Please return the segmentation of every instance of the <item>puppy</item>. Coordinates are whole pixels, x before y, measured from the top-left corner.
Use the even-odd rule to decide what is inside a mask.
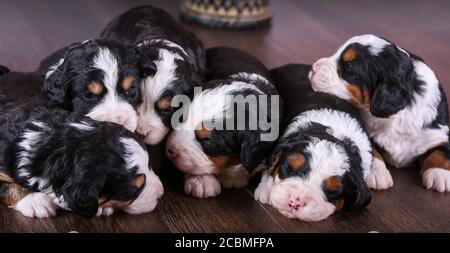
[[[111,215],[116,209],[135,214],[152,211],[164,191],[159,179],[148,165],[148,153],[140,138],[119,125],[113,123],[96,121],[77,113],[71,113],[54,105],[46,103],[38,91],[42,85],[43,79],[37,73],[22,73],[12,72],[0,77],[0,181],[7,184],[2,184],[0,192],[4,202],[12,206],[23,215],[33,217],[45,217],[54,216],[58,208],[70,210],[79,215],[90,217],[96,215]]]
[[[142,56],[142,65],[149,69],[156,68],[155,74],[145,77],[141,85],[143,102],[138,111],[140,116],[137,128],[137,132],[144,136],[146,144],[156,144],[162,141],[171,128],[170,120],[173,113],[178,108],[170,106],[172,98],[177,95],[187,95],[192,97],[193,87],[201,82],[204,76],[206,59],[202,42],[191,32],[186,29],[164,10],[150,6],[140,6],[131,9],[111,21],[100,35],[102,39],[114,40],[127,45],[135,46]]]
[[[270,152],[271,147],[278,136],[279,114],[279,108],[277,91],[272,84],[269,71],[259,60],[245,52],[233,48],[220,47],[207,50],[208,77],[212,80],[203,85],[203,91],[196,94],[189,107],[184,107],[183,120],[168,137],[166,149],[167,154],[177,168],[186,173],[185,192],[196,197],[203,198],[215,196],[221,192],[221,186],[227,188],[239,188],[248,185],[249,177],[264,160]],[[270,123],[269,128],[263,123]],[[244,103],[238,98],[245,99]],[[178,117],[178,112],[173,117]]]
[[[428,189],[433,189],[440,192],[450,192],[450,161],[448,115],[448,106],[444,91],[432,69],[420,58],[385,39],[372,35],[363,35],[351,38],[341,46],[333,56],[321,59],[314,63],[310,76],[313,89],[333,94],[350,101],[359,108],[361,114],[368,127],[369,132],[374,141],[378,146],[387,162],[396,167],[403,167],[418,159],[422,160],[421,166],[423,185]],[[389,175],[383,175],[379,180],[391,180]]]
[[[295,218],[306,221],[318,221],[326,218],[336,211],[365,207],[371,200],[371,193],[363,178],[368,179],[379,170],[387,170],[383,162],[372,156],[372,148],[369,138],[357,113],[350,103],[328,94],[313,92],[308,81],[308,73],[312,66],[291,64],[272,70],[275,84],[285,105],[283,123],[286,127],[272,152],[271,161],[271,168],[263,173],[262,179],[255,192],[255,198],[263,203],[271,205],[284,215],[290,218]]]
[[[140,75],[154,71],[139,67],[139,56],[135,50],[116,42],[104,40],[87,40],[61,49],[48,57],[41,62],[38,72],[45,76],[43,91],[47,98],[66,109],[75,112],[81,113],[95,120],[113,122],[122,125],[130,131],[135,131],[138,120],[136,109],[141,102],[140,88],[139,87],[141,80]]]

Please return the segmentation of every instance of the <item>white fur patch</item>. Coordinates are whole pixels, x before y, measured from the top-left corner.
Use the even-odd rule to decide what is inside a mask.
[[[96,128],[94,128],[94,127],[90,125],[86,122],[82,122],[80,123],[70,123],[69,125],[77,129],[84,131],[90,131]]]
[[[29,130],[25,130],[21,137],[22,137],[22,139],[18,144],[19,147],[23,149],[23,150],[18,153],[18,161],[17,165],[18,169],[18,175],[21,177],[27,178],[27,180],[30,176],[30,173],[26,167],[27,166],[31,163],[31,159],[33,158],[34,151],[35,151],[37,147],[36,147],[40,140],[41,140],[42,134],[41,132],[31,130],[27,129]]]
[[[450,171],[440,168],[430,168],[425,171],[423,175],[423,184],[427,189],[431,189],[435,190],[439,192],[450,192]]]
[[[255,73],[239,72],[241,73],[234,74],[230,76],[230,78],[245,79],[243,80],[253,81],[255,82],[260,81],[266,84],[269,84],[269,82],[267,79],[260,75]]]
[[[219,182],[214,175],[204,174],[206,175],[196,175],[198,176],[190,175],[186,175],[184,189],[186,194],[188,194],[198,198],[203,198],[214,197],[221,193],[221,187]]]
[[[361,127],[359,123],[347,113],[328,109],[319,109],[317,110],[312,110],[302,113],[294,118],[283,135],[284,137],[299,129],[307,126],[313,122],[323,125],[329,128],[329,134],[341,140],[348,138],[353,141],[358,148],[362,159],[362,167],[365,174],[370,171],[372,164],[372,147],[367,135]]]
[[[184,55],[184,57],[188,57],[188,55],[184,49],[179,45],[171,41],[163,39],[154,39],[150,40],[145,40],[137,45],[137,47],[140,47],[154,44],[159,43],[161,43],[168,47],[173,48],[175,48],[181,51]],[[183,60],[185,59],[178,54],[176,54],[177,58],[178,59]]]
[[[103,83],[107,91],[101,102],[89,111],[86,116],[98,121],[104,121],[113,122],[122,125],[130,131],[134,132],[137,126],[137,120],[138,120],[136,112],[132,106],[125,100],[121,98],[117,92],[117,85],[119,77],[119,67],[117,59],[111,51],[107,48],[100,48],[98,53],[94,59],[94,67],[104,71],[104,78]]]
[[[129,155],[126,158],[127,168],[130,169],[136,166],[138,167],[137,174],[144,174],[146,177],[144,188],[138,197],[128,206],[123,208],[124,212],[135,214],[143,213],[152,211],[155,208],[158,201],[161,197],[163,193],[163,187],[159,177],[155,175],[154,171],[149,168],[149,157],[147,151],[142,148],[136,141],[130,138],[121,138],[121,142],[125,147]]]
[[[374,158],[372,165],[372,167],[368,174],[365,174],[365,181],[367,185],[370,189],[382,190],[387,189],[393,186],[393,180],[391,175],[384,162],[384,161]]]
[[[50,197],[43,193],[35,192],[37,193],[31,193],[29,194],[19,201],[16,204],[13,208],[17,211],[21,213],[25,216],[30,217],[45,218],[55,216],[57,211],[57,206],[55,205]]]
[[[61,58],[58,62],[53,65],[49,67],[49,69],[46,74],[45,77],[47,79],[55,72],[58,67],[59,67],[64,63],[65,59],[63,58]]]

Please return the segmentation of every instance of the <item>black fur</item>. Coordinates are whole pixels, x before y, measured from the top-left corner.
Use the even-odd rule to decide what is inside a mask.
[[[280,179],[296,176],[301,177],[307,177],[312,169],[309,164],[310,154],[304,150],[311,142],[313,137],[331,142],[342,147],[346,152],[349,158],[350,166],[350,170],[342,176],[341,183],[341,188],[337,191],[331,192],[324,188],[325,194],[329,202],[336,204],[339,200],[344,199],[344,210],[363,207],[367,205],[371,199],[371,193],[364,181],[359,150],[353,141],[345,138],[341,140],[333,136],[326,130],[329,128],[316,122],[309,125],[309,126],[299,130],[279,140],[272,153],[271,160],[271,165],[275,165],[279,168],[277,173]],[[357,112],[350,103],[329,94],[313,91],[308,78],[308,74],[311,69],[311,65],[290,64],[272,70],[272,74],[277,88],[284,103],[284,109],[283,128],[286,128],[292,120],[294,118],[301,113],[316,109],[327,109],[344,112],[359,122],[363,130],[365,126],[360,119]],[[293,154],[302,154],[305,158],[305,162],[300,169],[293,169],[286,159]]]
[[[14,181],[30,191],[40,191],[39,184],[29,180],[33,177],[38,177],[46,181],[44,188],[51,186],[53,192],[58,198],[63,197],[63,204],[72,211],[80,215],[90,217],[97,213],[100,198],[125,202],[134,200],[139,194],[141,190],[133,186],[133,181],[137,176],[137,168],[127,169],[125,158],[128,154],[120,140],[123,137],[134,139],[145,149],[141,139],[117,124],[94,121],[79,114],[66,111],[46,101],[39,91],[42,85],[43,80],[41,76],[35,73],[19,73],[13,72],[0,77],[0,170],[12,177]],[[39,137],[29,150],[20,144],[24,139],[24,134],[28,131],[35,131],[40,133]],[[87,123],[93,130],[86,131],[70,126],[71,123]],[[29,162],[20,166],[20,162],[23,157],[20,152],[29,151]],[[42,122],[43,127],[32,122]],[[29,174],[20,173],[25,169]]]
[[[269,71],[257,58],[250,54],[237,49],[222,47],[208,49],[206,53],[208,61],[209,81],[203,86],[203,90],[210,89],[230,84],[234,81],[241,81],[253,85],[267,95],[267,115],[258,115],[258,117],[266,117],[268,122],[274,121],[278,124],[279,118],[271,118],[271,95],[279,95],[271,81],[271,76]],[[197,138],[203,148],[204,152],[209,156],[227,156],[238,157],[246,169],[250,171],[254,170],[259,164],[263,162],[270,152],[274,142],[268,141],[261,141],[260,137],[262,133],[270,132],[270,130],[266,131],[257,126],[258,130],[249,130],[249,107],[238,109],[246,112],[246,124],[243,130],[212,130],[209,138],[205,139]],[[267,79],[269,83],[259,80],[252,80],[241,77],[231,77],[231,75],[237,74],[242,72],[258,74]],[[255,95],[259,107],[260,94],[253,90],[245,89],[234,93],[231,95],[243,95],[241,96]],[[236,104],[235,111],[234,129],[238,129],[236,117],[238,108]],[[240,65],[236,66],[237,62]]]

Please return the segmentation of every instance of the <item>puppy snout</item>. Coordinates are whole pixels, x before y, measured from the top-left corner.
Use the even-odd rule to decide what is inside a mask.
[[[306,200],[300,197],[295,195],[291,195],[289,198],[289,204],[288,204],[290,208],[297,210],[300,208],[305,207],[307,203]]]

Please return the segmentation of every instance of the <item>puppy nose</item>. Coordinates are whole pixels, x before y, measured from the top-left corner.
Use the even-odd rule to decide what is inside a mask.
[[[301,198],[298,196],[290,196],[289,201],[289,207],[294,209],[297,210],[302,207],[306,206],[306,202]]]

